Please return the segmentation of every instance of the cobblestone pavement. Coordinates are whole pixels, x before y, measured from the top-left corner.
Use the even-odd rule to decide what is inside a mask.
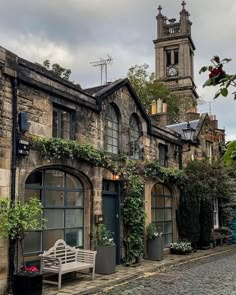
[[[99,294],[114,295],[159,295],[187,294],[194,295],[236,295],[236,252],[229,252],[217,256],[186,263],[172,267],[163,272],[150,273],[144,274],[144,277],[133,280],[125,284],[118,286]]]

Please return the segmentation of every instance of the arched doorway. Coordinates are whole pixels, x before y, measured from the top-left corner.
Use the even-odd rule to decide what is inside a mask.
[[[50,248],[59,239],[64,239],[68,245],[82,247],[84,246],[84,188],[82,183],[78,178],[71,174],[61,170],[53,169],[41,169],[43,170],[38,170],[29,175],[25,184],[25,200],[33,196],[38,198],[41,200],[43,207],[43,217],[47,219],[46,228],[36,231],[28,232],[25,238],[24,251],[26,253],[39,253]]]
[[[173,240],[173,221],[172,214],[173,202],[173,198],[170,190],[166,185],[157,183],[153,186],[151,193],[151,217],[152,223],[155,223],[158,228],[159,231],[162,232],[163,236],[164,243],[164,247],[168,247],[169,245]]]

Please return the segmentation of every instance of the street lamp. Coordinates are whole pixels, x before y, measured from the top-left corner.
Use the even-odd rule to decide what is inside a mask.
[[[178,134],[178,148],[176,151],[176,155],[178,152],[179,169],[182,169],[182,155],[184,152],[188,152],[191,150],[191,146],[190,143],[193,143],[193,136],[195,131],[196,130],[192,128],[189,122],[187,122],[187,127],[182,129],[182,134]],[[188,148],[187,150],[183,150],[183,146],[186,142],[188,144]]]

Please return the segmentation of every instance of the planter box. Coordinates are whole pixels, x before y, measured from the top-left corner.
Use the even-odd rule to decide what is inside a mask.
[[[42,274],[38,273],[32,273],[20,272],[15,274],[14,273],[13,290],[13,295],[41,295],[42,293]]]
[[[160,237],[153,240],[149,240],[147,241],[148,251],[148,259],[151,260],[155,260],[159,261],[163,259],[164,254],[163,247],[163,239],[164,238]]]
[[[114,245],[112,246],[97,246],[97,251],[95,267],[95,272],[101,274],[110,274],[115,273],[116,265],[116,246]]]

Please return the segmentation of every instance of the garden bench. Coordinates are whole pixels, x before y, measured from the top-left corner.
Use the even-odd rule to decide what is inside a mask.
[[[58,285],[58,289],[62,288],[61,287],[61,279],[62,275],[70,272],[74,272],[82,270],[90,269],[92,273],[92,278],[94,281],[95,275],[95,265],[96,251],[87,250],[79,249],[70,246],[66,244],[64,240],[60,239],[61,240],[56,241],[55,245],[47,251],[40,255],[41,262],[40,267],[40,273],[53,273],[58,274],[58,282],[46,280],[42,282],[54,284]]]

